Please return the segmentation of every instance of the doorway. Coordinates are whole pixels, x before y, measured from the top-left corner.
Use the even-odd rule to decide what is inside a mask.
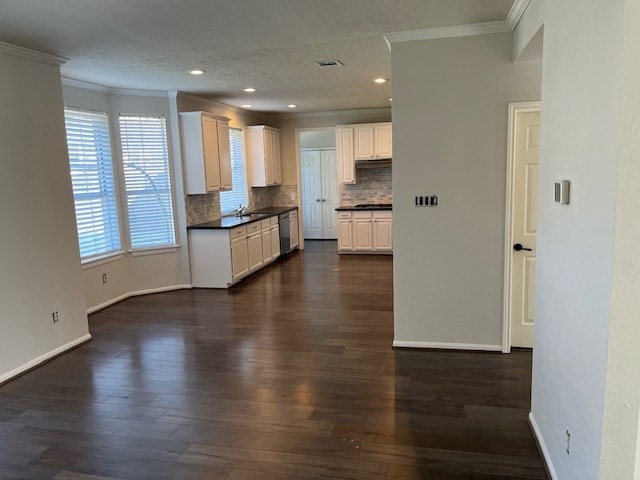
[[[337,178],[337,168],[335,144],[335,129],[323,129],[319,130],[307,130],[299,132],[299,152],[301,185],[302,231],[304,239],[337,239],[337,217],[335,209],[338,205],[339,196]]]
[[[540,123],[541,107],[540,102],[527,102],[509,104],[509,155],[507,181],[507,202],[505,258],[505,291],[503,352],[508,353],[512,346],[519,347],[532,348],[535,319],[536,253],[537,242],[538,178],[540,140]]]

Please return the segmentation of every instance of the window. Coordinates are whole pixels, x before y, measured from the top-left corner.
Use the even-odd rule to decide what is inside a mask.
[[[140,115],[120,115],[120,128],[121,142],[131,244],[132,249],[154,248],[175,245],[175,234],[166,128],[164,116]]]
[[[222,214],[228,214],[236,211],[241,203],[243,205],[248,205],[248,195],[245,152],[243,132],[241,129],[229,128],[232,181],[233,189],[229,191],[224,191],[220,192],[220,205]]]
[[[65,118],[71,177],[75,207],[77,227],[81,260],[85,260],[119,251],[121,246],[113,168],[111,153],[108,117],[105,113],[65,108]]]

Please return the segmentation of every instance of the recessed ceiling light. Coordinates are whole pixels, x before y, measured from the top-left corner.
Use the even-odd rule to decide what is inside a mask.
[[[290,104],[286,106],[289,108],[295,108],[298,106],[294,104]]]
[[[392,101],[392,98],[389,98],[389,101]]]
[[[379,84],[383,84],[384,83],[387,81],[385,78],[378,78],[374,79],[374,82]]]
[[[205,70],[201,69],[193,69],[189,71],[190,74],[195,75],[203,75],[205,72]]]
[[[250,104],[244,104],[240,106],[243,108],[250,108],[253,106]]]
[[[244,88],[243,91],[248,93],[252,93],[256,91],[256,89],[252,87],[247,87],[249,88]]]

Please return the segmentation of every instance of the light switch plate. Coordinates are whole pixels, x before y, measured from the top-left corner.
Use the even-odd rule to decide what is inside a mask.
[[[570,182],[567,180],[564,180],[555,182],[554,187],[554,202],[560,204],[569,204],[570,196],[569,198],[570,192]]]

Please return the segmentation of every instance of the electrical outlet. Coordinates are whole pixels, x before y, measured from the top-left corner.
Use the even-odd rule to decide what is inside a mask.
[[[570,453],[570,445],[571,435],[569,430],[567,428],[566,433],[566,452],[568,456]]]
[[[53,312],[52,313],[52,319],[54,324],[58,322],[59,320],[59,315],[57,311]]]
[[[104,273],[102,275],[102,283],[105,284],[107,283],[107,275],[108,274]]]

